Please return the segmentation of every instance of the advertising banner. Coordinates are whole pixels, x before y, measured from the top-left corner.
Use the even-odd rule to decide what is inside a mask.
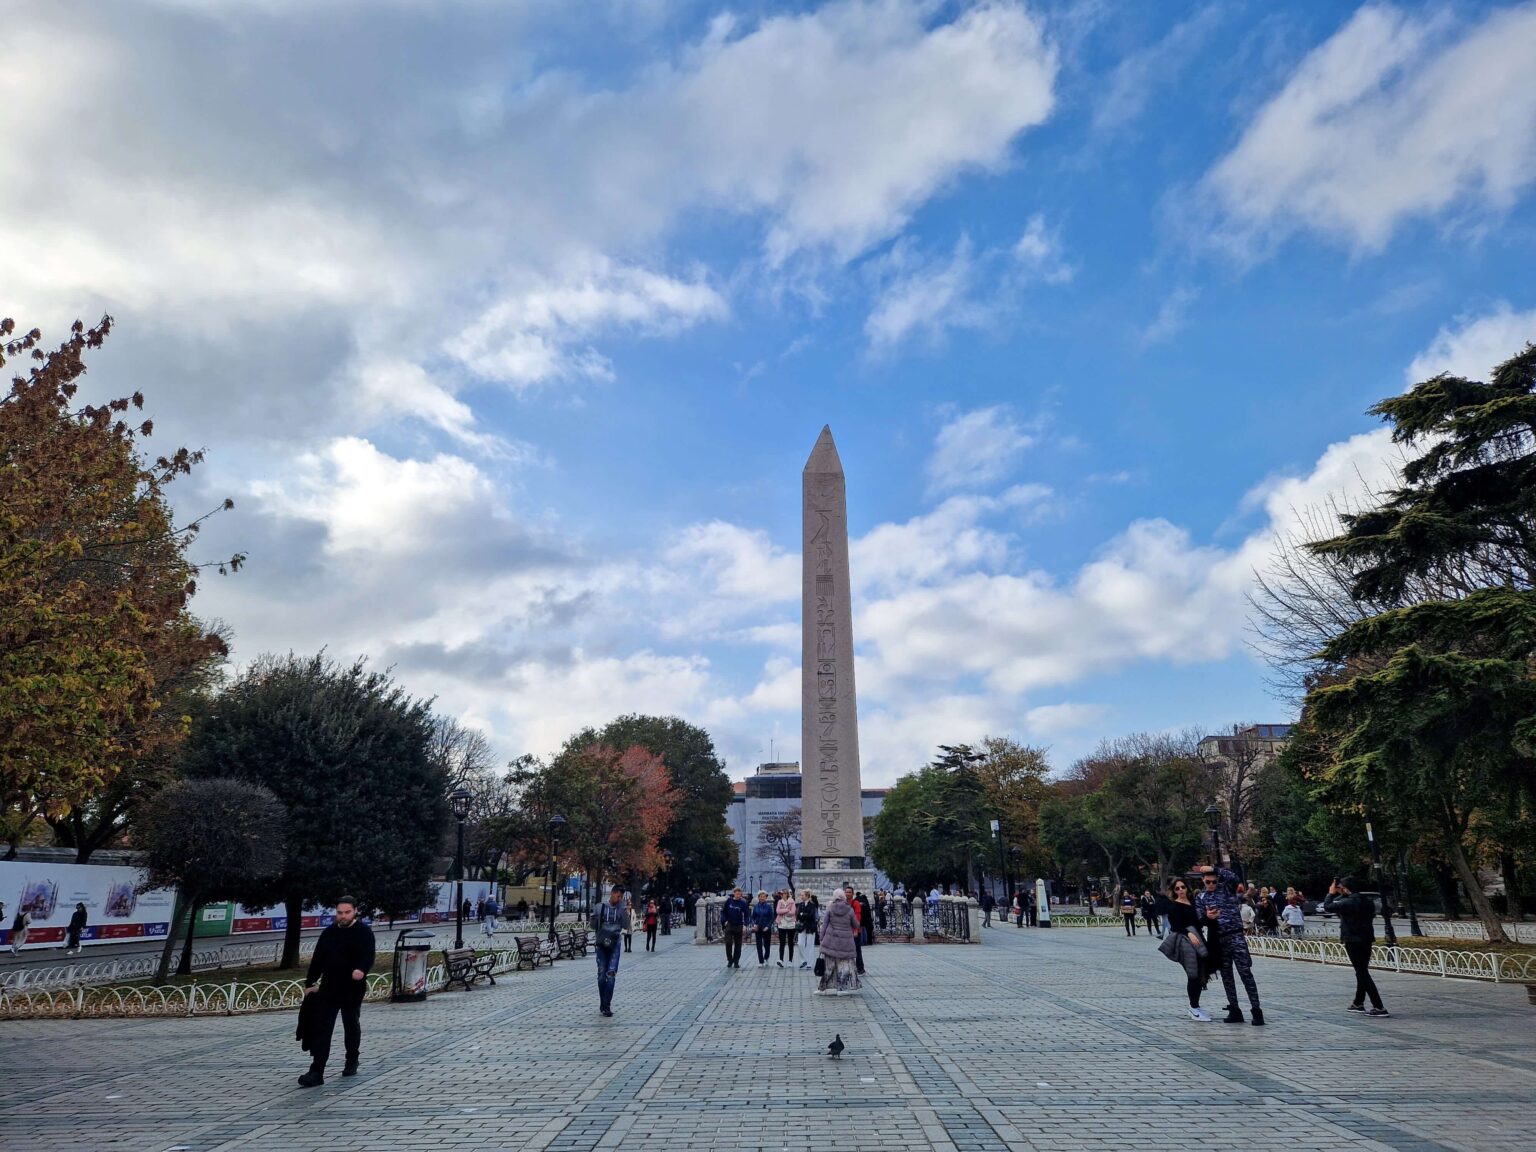
[[[84,903],[88,920],[81,939],[84,944],[135,939],[164,939],[175,904],[175,889],[156,889],[140,894],[135,891],[143,876],[140,870],[131,867],[0,861],[0,900],[4,905],[0,944],[10,946],[11,926],[17,911],[24,908],[32,915],[24,948],[59,947],[65,940],[67,927],[78,903]]]
[[[452,921],[456,919],[454,901],[458,885],[452,882],[444,882],[438,886],[435,906],[422,912],[421,921],[427,923]],[[462,894],[470,907],[465,917],[466,921],[477,919],[476,910],[480,900],[490,895],[492,888],[491,881],[464,881]]]

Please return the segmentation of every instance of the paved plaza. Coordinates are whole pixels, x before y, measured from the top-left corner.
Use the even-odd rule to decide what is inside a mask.
[[[1502,1149],[1530,1145],[1536,1093],[1536,1016],[1523,987],[1378,975],[1393,1018],[1374,1022],[1342,1011],[1353,986],[1348,970],[1275,960],[1256,961],[1269,1027],[1196,1024],[1183,1016],[1183,976],[1148,941],[1109,930],[1025,930],[989,929],[985,947],[882,945],[866,953],[870,974],[860,997],[815,998],[809,973],[768,967],[726,971],[720,952],[675,935],[656,953],[625,956],[613,1020],[599,1018],[591,960],[499,977],[496,988],[436,995],[424,1004],[365,1006],[363,1074],[305,1092],[293,1084],[306,1062],[293,1040],[294,1014],[142,1021],[48,1021],[0,1023],[0,1146],[7,1149],[326,1150],[393,1148],[557,1150],[622,1149],[843,1150],[1087,1148]],[[849,1047],[837,1063],[822,1054],[835,1032]]]

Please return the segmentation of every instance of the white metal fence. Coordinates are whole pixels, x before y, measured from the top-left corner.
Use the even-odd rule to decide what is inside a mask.
[[[83,961],[70,964],[12,969],[0,975],[0,989],[7,992],[97,985],[150,978],[158,967],[159,954]],[[192,967],[194,973],[277,963],[281,957],[282,941],[222,945],[215,949],[193,950]],[[313,953],[316,938],[301,941],[300,955],[303,959]]]
[[[297,1007],[303,997],[303,981],[295,979],[246,983],[213,981],[160,987],[140,985],[22,990],[0,989],[0,1019],[67,1017],[133,1017],[226,1015]],[[389,998],[392,977],[386,973],[370,974],[365,999],[375,1001]],[[516,968],[517,950],[496,949],[493,971],[498,974]],[[441,991],[446,982],[445,966],[437,963],[429,969],[427,987],[429,992]]]
[[[1531,956],[1413,947],[1389,947],[1378,941],[1372,951],[1371,967],[1383,970],[1505,982],[1536,982],[1536,956]],[[1251,936],[1246,939],[1250,952],[1256,955],[1347,966],[1350,962],[1342,944],[1334,940]]]

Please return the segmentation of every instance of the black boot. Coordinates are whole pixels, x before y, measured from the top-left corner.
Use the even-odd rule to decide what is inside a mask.
[[[298,1078],[298,1085],[303,1087],[321,1086],[324,1082],[323,1070],[312,1065],[309,1070]]]
[[[1251,1008],[1251,1024],[1255,1026],[1262,1026],[1266,1023],[1261,1009],[1256,1007]]]
[[[349,1058],[346,1062],[342,1071],[342,1077],[351,1077],[358,1075],[359,1065],[357,1058]]]
[[[1239,1007],[1235,1004],[1228,1004],[1227,1015],[1223,1018],[1223,1022],[1231,1024],[1244,1022],[1244,1016]]]

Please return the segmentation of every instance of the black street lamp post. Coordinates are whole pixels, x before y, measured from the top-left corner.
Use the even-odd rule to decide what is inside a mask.
[[[991,824],[991,829],[997,840],[1000,874],[1005,890],[1003,897],[1005,901],[1011,900],[1011,890],[1009,884],[1004,836],[999,819],[992,819]]]
[[[559,813],[552,815],[548,823],[548,829],[550,837],[549,872],[550,894],[550,909],[548,931],[548,941],[553,942],[556,936],[557,896],[557,861],[560,839],[567,822]]]
[[[1218,868],[1222,866],[1220,835],[1220,828],[1222,817],[1222,809],[1213,801],[1204,810],[1212,839],[1213,865]]]
[[[455,948],[461,950],[464,946],[463,934],[464,902],[463,884],[464,874],[464,830],[471,799],[471,791],[461,784],[450,793],[449,798],[452,813],[457,823],[457,845],[455,867],[456,889],[455,909],[456,925]]]
[[[660,919],[660,934],[668,937],[671,933],[671,919],[672,911],[670,891],[671,870],[674,862],[674,856],[670,850],[662,849],[662,856],[664,867],[661,880]]]

